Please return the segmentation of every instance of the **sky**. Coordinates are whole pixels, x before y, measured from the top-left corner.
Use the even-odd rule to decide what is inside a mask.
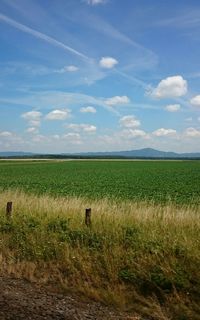
[[[0,151],[21,151],[41,153],[62,153],[129,150],[150,147],[165,151],[186,152],[200,152],[200,0],[167,1],[163,0],[22,0],[0,0]]]

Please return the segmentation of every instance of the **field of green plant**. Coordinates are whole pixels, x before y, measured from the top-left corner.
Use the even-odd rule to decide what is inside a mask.
[[[86,198],[96,199],[109,198],[121,200],[146,201],[153,201],[159,203],[165,203],[169,200],[178,204],[198,204],[200,200],[200,161],[75,161],[53,162],[13,161],[0,161],[0,190],[17,188],[29,193],[42,194],[46,193],[55,196],[80,196]]]
[[[0,161],[0,275],[9,274],[35,282],[48,284],[59,290],[71,290],[100,301],[140,314],[142,319],[161,320],[199,320],[200,308],[200,222],[199,218],[200,206],[200,161],[53,161]],[[85,208],[92,207],[92,224],[89,229],[85,224]],[[8,200],[13,202],[12,216],[8,218],[5,214],[5,207]]]

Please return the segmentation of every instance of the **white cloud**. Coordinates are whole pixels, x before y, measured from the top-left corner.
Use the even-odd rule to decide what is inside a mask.
[[[64,67],[66,68],[66,71],[71,72],[75,72],[79,70],[79,68],[73,65],[68,66]]]
[[[32,111],[24,113],[20,116],[28,121],[40,121],[42,114],[41,112],[37,111]]]
[[[38,92],[34,92],[34,94],[30,94],[24,93],[23,96],[17,98],[1,99],[4,102],[25,105],[23,106],[29,105],[33,107],[35,106],[35,102],[37,99],[37,104],[43,109],[47,109],[51,106],[57,106],[57,108],[66,107],[70,105],[71,108],[76,109],[77,107],[80,108],[84,105],[89,106],[93,105],[104,108],[108,111],[116,114],[117,111],[105,104],[106,98],[97,98],[97,97],[75,92],[53,91],[42,91]]]
[[[192,122],[193,118],[191,117],[189,117],[185,119],[185,121],[190,122]]]
[[[158,129],[151,134],[157,137],[168,136],[172,136],[176,135],[177,131],[176,133],[176,130],[172,129],[166,129],[162,128]]]
[[[36,128],[40,127],[41,117],[42,117],[42,113],[38,111],[31,111],[24,113],[21,115],[22,119],[23,117],[26,121],[27,119],[28,125],[31,127],[27,129],[27,132],[31,133],[32,131],[32,134],[35,130],[35,133],[38,132],[38,129]]]
[[[46,139],[48,138],[43,135],[38,134],[36,133],[38,132],[33,132],[37,134],[35,135],[32,137],[32,141],[36,143],[47,142],[48,139]]]
[[[183,77],[179,75],[176,76],[168,77],[165,79],[161,80],[157,87],[153,89],[150,93],[150,94],[152,97],[160,99],[165,98],[173,98],[180,97],[186,94],[187,92],[187,81],[183,79]]]
[[[197,137],[200,137],[200,130],[198,130],[192,127],[188,128],[187,128],[185,132],[185,136],[188,137],[195,137],[193,138]]]
[[[190,101],[191,104],[196,107],[200,107],[200,95],[196,95],[198,96],[193,97]]]
[[[47,120],[67,120],[65,119],[69,118],[70,114],[71,111],[67,109],[62,109],[64,110],[55,109],[57,110],[54,110],[47,114],[46,117]]]
[[[123,130],[122,135],[122,137],[126,138],[124,139],[137,138],[142,138],[147,137],[147,135],[145,131],[137,129],[130,129],[126,130]]]
[[[78,139],[80,138],[80,134],[78,133],[68,133],[64,135],[63,138],[77,138],[75,139],[79,138]]]
[[[29,128],[25,131],[28,133],[34,134],[38,133],[38,128],[32,127]]]
[[[40,120],[32,120],[30,121],[29,122],[30,127],[31,126],[38,127],[40,126]]]
[[[80,110],[81,113],[96,113],[96,109],[94,107],[90,106],[86,107],[82,107]]]
[[[116,96],[109,98],[105,100],[105,104],[107,104],[109,106],[124,105],[130,103],[130,99],[126,96]]]
[[[200,123],[200,117],[199,117],[197,119]]]
[[[90,5],[95,5],[102,4],[106,3],[107,0],[86,0],[86,3]]]
[[[78,145],[82,143],[80,134],[78,133],[72,133],[74,132],[70,133],[72,132],[68,133],[62,136],[62,137],[65,141],[66,139],[68,143],[74,145],[74,144]]]
[[[117,65],[118,63],[118,62],[115,58],[111,57],[102,57],[100,61],[99,60],[99,65],[103,68],[107,69],[111,69]]]
[[[129,115],[127,116],[125,116],[120,119],[119,122],[122,127],[129,128],[135,128],[140,126],[140,121],[138,119],[137,120],[135,116]]]
[[[85,132],[86,133],[95,133],[97,128],[96,127],[96,126],[89,124],[70,124],[66,126],[68,127],[67,128],[71,129],[78,132],[81,131]]]
[[[15,132],[5,131],[0,131],[0,145],[1,151],[8,151],[19,150],[19,148],[22,149],[18,146],[22,146],[22,145],[24,142],[22,138],[23,137],[18,136]]]
[[[83,128],[84,133],[85,132],[92,133],[96,132],[96,128],[97,130],[96,126],[92,125],[84,125]]]
[[[8,131],[2,131],[4,132],[0,132],[0,137],[7,138],[14,136],[13,135],[13,133]]]
[[[52,136],[53,139],[58,140],[60,139],[60,136],[57,134],[56,134]]]
[[[176,112],[180,110],[181,106],[178,104],[174,104],[172,105],[168,105],[165,107],[165,111],[166,110],[170,112]]]
[[[62,75],[62,73],[71,72],[76,72],[80,69],[78,67],[73,65],[68,65],[70,66],[66,66],[60,69],[54,71],[57,73],[61,73]]]

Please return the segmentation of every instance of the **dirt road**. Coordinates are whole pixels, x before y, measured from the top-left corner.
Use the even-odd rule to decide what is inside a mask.
[[[0,278],[0,320],[40,320],[44,319],[49,320],[90,320],[139,320],[139,317],[132,317],[122,313],[121,314],[96,302],[90,301],[83,301],[77,296],[69,294],[65,295],[51,292],[46,288],[42,288],[23,280],[1,277]]]

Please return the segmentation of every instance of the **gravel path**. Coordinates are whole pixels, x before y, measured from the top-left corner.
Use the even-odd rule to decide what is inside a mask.
[[[0,320],[38,320],[42,319],[51,320],[106,320],[139,320],[139,317],[129,316],[126,314],[120,314],[114,310],[104,306],[99,303],[91,301],[84,302],[77,296],[68,294],[66,295],[50,292],[47,288],[41,288],[28,282],[28,281],[10,278],[0,277]]]

